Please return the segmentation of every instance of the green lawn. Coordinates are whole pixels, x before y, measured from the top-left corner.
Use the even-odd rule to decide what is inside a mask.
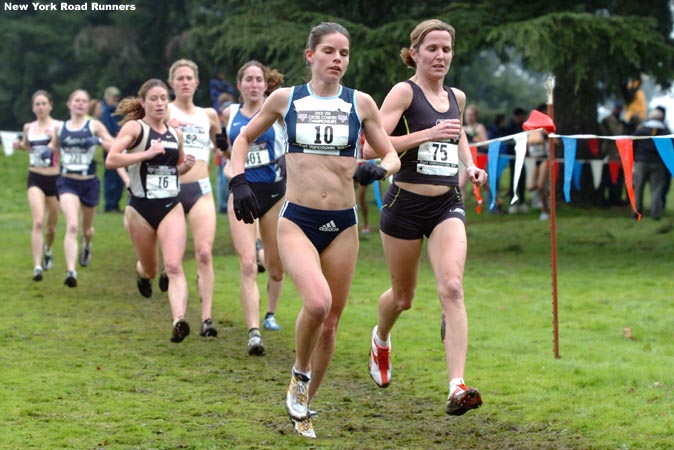
[[[368,378],[367,361],[370,331],[376,320],[376,302],[389,280],[377,232],[363,236],[357,274],[340,328],[335,359],[312,407],[320,412],[314,423],[319,438],[312,442],[294,436],[282,404],[294,355],[294,320],[301,304],[291,281],[287,280],[277,317],[284,330],[264,333],[267,356],[250,358],[246,351],[247,336],[238,296],[238,263],[232,248],[226,215],[220,215],[214,252],[216,272],[214,319],[221,334],[213,340],[192,334],[181,344],[169,343],[171,320],[166,295],[156,292],[152,299],[141,298],[135,287],[134,254],[119,214],[98,214],[91,267],[80,269],[77,289],[64,287],[63,223],[61,219],[54,254],[54,267],[40,284],[31,280],[30,234],[31,220],[25,196],[26,154],[0,157],[3,199],[0,205],[0,226],[4,240],[0,277],[3,288],[0,328],[0,449],[215,449],[226,448],[425,449],[666,449],[674,447],[674,244],[672,202],[663,221],[631,220],[628,208],[588,209],[560,204],[557,225],[560,359],[553,352],[550,228],[534,211],[521,215],[477,215],[469,199],[469,253],[464,285],[471,332],[465,380],[482,391],[484,407],[457,418],[443,414],[448,385],[439,331],[440,309],[430,269],[424,257],[414,308],[402,316],[392,333],[394,383],[381,390]],[[184,264],[190,283],[189,322],[196,331],[199,319],[193,248],[189,242]],[[263,293],[266,280],[264,274],[258,279]],[[378,222],[372,206],[372,223]]]

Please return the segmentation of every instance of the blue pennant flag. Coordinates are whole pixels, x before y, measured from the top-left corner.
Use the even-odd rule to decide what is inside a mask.
[[[671,138],[652,138],[655,144],[660,156],[668,169],[673,176],[674,174],[674,147]]]
[[[570,196],[571,182],[573,175],[575,163],[577,142],[575,138],[567,137],[562,137],[564,148],[564,179],[563,190],[566,202],[569,203],[571,200]]]

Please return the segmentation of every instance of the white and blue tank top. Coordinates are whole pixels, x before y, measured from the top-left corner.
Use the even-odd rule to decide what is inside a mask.
[[[29,125],[28,133],[26,137],[30,147],[29,150],[29,166],[35,168],[42,168],[57,167],[57,161],[54,154],[48,146],[52,137],[45,133],[36,131],[37,122],[34,122]],[[56,122],[59,127],[61,122]]]
[[[362,122],[358,114],[356,102],[356,90],[347,87],[341,86],[338,94],[333,97],[320,97],[313,93],[308,84],[292,87],[288,107],[284,115],[284,120],[288,137],[288,152],[351,157],[358,157],[359,144],[362,131]]]

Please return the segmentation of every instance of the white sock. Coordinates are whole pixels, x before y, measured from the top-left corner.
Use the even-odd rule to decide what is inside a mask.
[[[382,348],[385,348],[389,346],[390,336],[384,341],[379,338],[377,331],[377,329],[375,329],[374,337],[376,345]]]
[[[465,384],[464,379],[462,378],[455,378],[450,381],[449,388],[450,395],[452,394],[458,385]]]

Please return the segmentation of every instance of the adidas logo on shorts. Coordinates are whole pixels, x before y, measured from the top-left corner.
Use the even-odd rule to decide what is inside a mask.
[[[331,221],[319,227],[320,232],[321,231],[328,232],[336,232],[340,231],[339,229],[333,220],[331,220]]]

